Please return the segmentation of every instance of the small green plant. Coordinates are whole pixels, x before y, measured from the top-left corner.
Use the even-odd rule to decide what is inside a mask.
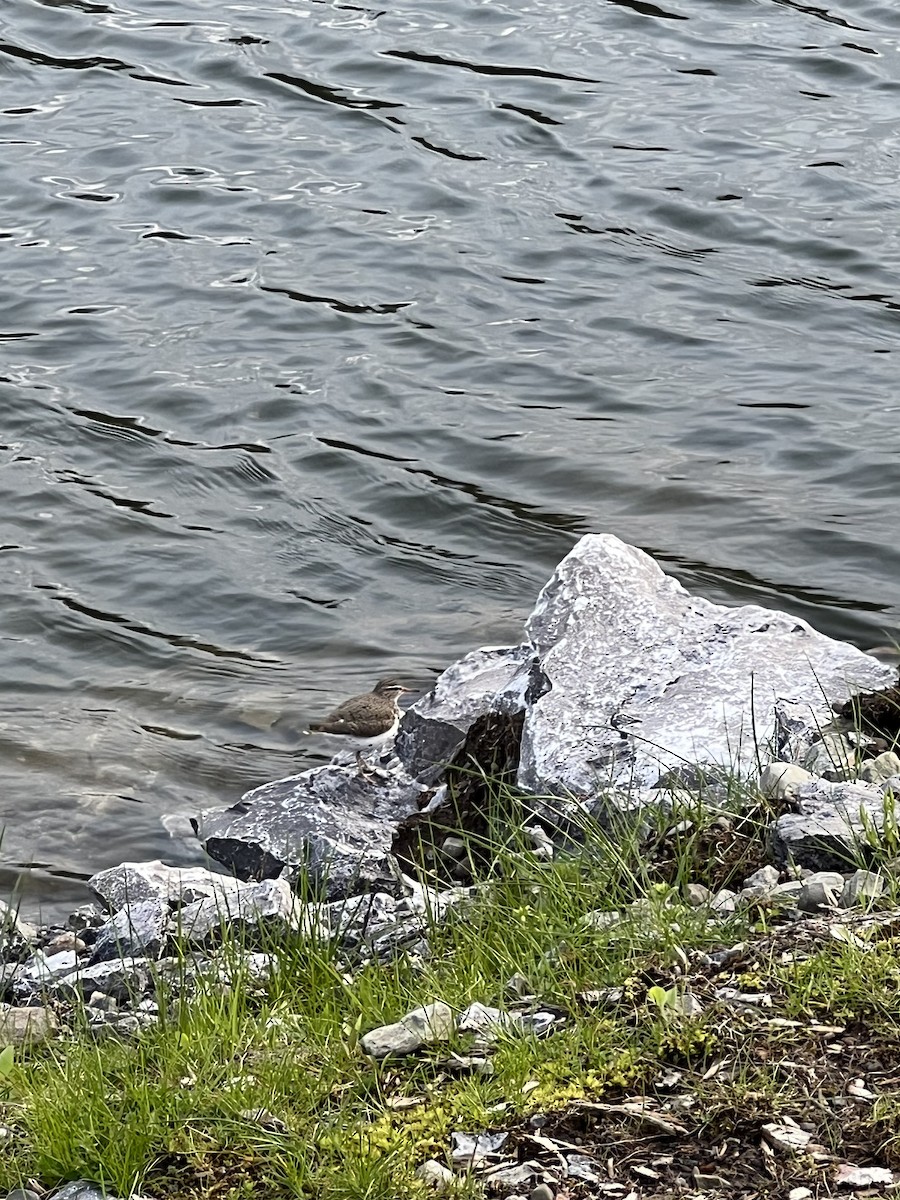
[[[10,1076],[14,1066],[15,1060],[15,1052],[13,1046],[10,1045],[0,1050],[0,1086],[3,1086],[5,1082]]]
[[[677,991],[675,987],[665,988],[657,985],[650,988],[647,993],[647,1000],[658,1009],[659,1014],[666,1020],[674,1015],[677,998]]]
[[[870,860],[874,857],[876,862],[895,859],[900,855],[900,820],[898,816],[897,802],[893,791],[889,789],[884,793],[881,803],[881,821],[876,820],[868,810],[861,804],[859,810],[859,815],[863,841],[869,853],[865,856]]]

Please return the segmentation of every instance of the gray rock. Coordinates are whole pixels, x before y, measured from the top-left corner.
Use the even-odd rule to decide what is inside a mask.
[[[23,973],[24,978],[33,983],[47,983],[72,971],[77,965],[77,956],[74,951],[65,951],[49,956],[39,951],[26,963]]]
[[[257,944],[259,937],[266,938],[267,931],[300,930],[302,922],[302,908],[285,879],[268,879],[245,887],[231,894],[223,894],[185,906],[178,915],[173,935],[181,943],[191,946],[201,946],[220,940],[225,929],[238,936],[244,945]]]
[[[523,832],[527,834],[532,843],[534,856],[540,859],[551,860],[555,854],[555,846],[553,841],[541,825],[535,824],[523,827]]]
[[[507,648],[474,650],[452,665],[437,680],[434,689],[410,708],[403,717],[394,750],[410,775],[430,774],[435,765],[448,762],[462,743],[468,730],[477,718],[491,712],[517,713],[523,711],[528,690],[542,685],[532,677],[535,653],[529,645]]]
[[[498,1152],[508,1139],[509,1133],[494,1133],[470,1134],[462,1132],[451,1132],[451,1161],[458,1167],[464,1169],[478,1169],[484,1165],[490,1157]]]
[[[772,848],[776,862],[782,865],[792,862],[812,870],[846,870],[867,846],[869,836],[879,837],[883,829],[884,817],[884,802],[880,790],[873,785],[831,782],[816,780],[799,788],[796,796],[797,812],[781,814],[772,831]]]
[[[0,1047],[11,1045],[16,1046],[28,1043],[39,1043],[50,1039],[56,1034],[58,1026],[55,1015],[50,1009],[43,1007],[15,1007],[0,1003]]]
[[[27,943],[33,942],[37,936],[37,930],[33,925],[20,919],[18,915],[18,909],[0,900],[0,945],[12,935]]]
[[[490,1194],[505,1196],[509,1200],[510,1194],[518,1187],[530,1184],[536,1173],[536,1165],[532,1162],[512,1165],[502,1165],[492,1168],[485,1173],[482,1180],[485,1190]]]
[[[744,889],[751,888],[759,888],[770,891],[778,885],[780,872],[774,865],[765,865],[754,872],[744,880]]]
[[[430,1004],[410,1012],[398,1022],[380,1027],[365,1034],[360,1040],[363,1051],[378,1060],[390,1056],[402,1056],[411,1054],[425,1045],[450,1039],[456,1027],[451,1007],[442,1001],[435,1001]]]
[[[778,1124],[773,1122],[762,1125],[762,1135],[765,1142],[777,1152],[792,1154],[802,1153],[812,1140],[812,1135],[795,1124],[789,1125]]]
[[[7,1193],[6,1200],[41,1200],[41,1197],[35,1192],[27,1188],[15,1188]]]
[[[771,890],[765,887],[743,887],[738,895],[739,902],[743,906],[747,906],[755,904],[765,904],[769,899],[771,895]]]
[[[836,781],[850,779],[855,773],[855,752],[847,738],[837,733],[830,732],[824,734],[820,740],[812,745],[804,757],[802,765],[813,774],[827,780]]]
[[[432,783],[475,719],[489,712],[525,714],[517,783],[534,794],[530,809],[558,847],[581,837],[586,826],[597,820],[616,830],[640,828],[645,807],[672,804],[670,792],[699,788],[714,798],[727,792],[732,775],[753,776],[773,748],[782,759],[805,753],[833,717],[831,703],[893,683],[892,669],[846,644],[825,637],[797,618],[753,605],[730,609],[690,595],[645,554],[608,535],[584,537],[561,563],[541,593],[526,628],[527,641],[516,647],[475,651],[445,671],[432,691],[404,716],[389,766],[363,779],[355,769],[332,765],[259,787],[230,809],[203,813],[193,824],[208,852],[243,879],[300,878],[328,900],[367,890],[398,891],[390,854],[399,822],[416,817],[426,778]],[[781,795],[797,785],[782,778],[787,767],[765,781]],[[787,825],[776,839],[784,858],[791,853],[794,835]],[[550,855],[555,846],[542,840],[536,851]]]
[[[138,999],[150,985],[150,962],[145,958],[131,958],[86,965],[56,980],[54,990],[64,995],[73,993],[86,997],[97,991],[112,997],[119,1003]]]
[[[118,1011],[118,1003],[114,998],[98,991],[91,992],[86,1002],[87,1007],[95,1010],[99,1012],[110,1013],[114,1013]]]
[[[416,1168],[415,1176],[439,1193],[455,1186],[456,1178],[453,1171],[434,1159],[429,1159]]]
[[[264,785],[248,793],[233,808],[204,811],[193,823],[210,856],[230,867],[241,879],[265,879],[284,873],[292,882],[303,876],[314,892],[324,891],[327,900],[362,891],[395,884],[388,858],[397,823],[417,811],[417,798],[426,790],[406,775],[399,766],[390,773],[380,772],[374,777],[360,776],[356,769],[330,765]]]
[[[104,1192],[102,1189],[91,1183],[83,1180],[78,1180],[67,1184],[52,1194],[51,1200],[118,1200],[112,1194]]]
[[[238,1116],[243,1120],[267,1130],[271,1132],[285,1134],[289,1133],[289,1127],[283,1120],[266,1108],[242,1109]]]
[[[597,1172],[602,1170],[598,1163],[586,1155],[573,1154],[569,1153],[566,1159],[566,1173],[568,1177],[577,1179],[594,1184],[600,1183],[600,1176]],[[677,1076],[680,1081],[680,1074],[674,1071],[664,1072],[660,1078],[663,1082],[656,1086],[665,1086],[665,1079]]]
[[[845,909],[858,904],[867,904],[881,897],[885,890],[886,884],[884,877],[877,873],[859,869],[844,882],[840,902]]]
[[[128,958],[143,957],[155,959],[161,956],[166,941],[166,927],[169,915],[168,903],[155,898],[129,904],[108,921],[99,931],[89,961],[93,964],[123,957]]]
[[[520,999],[531,994],[532,990],[531,984],[526,976],[520,972],[516,972],[507,980],[504,989],[506,993],[516,999]]]
[[[106,1038],[130,1039],[135,1037],[155,1024],[157,1020],[152,1014],[134,1012],[110,1015],[102,1018],[90,1026],[90,1031],[95,1040]]]
[[[521,1018],[518,1014],[513,1014],[494,1007],[484,1005],[478,1002],[473,1002],[458,1016],[457,1025],[457,1033],[474,1033],[482,1043],[493,1043],[503,1036],[522,1032],[523,1026]]]
[[[624,918],[622,913],[618,910],[598,910],[590,911],[582,917],[579,923],[584,927],[602,931],[621,924]]]
[[[809,875],[802,882],[797,904],[801,911],[814,912],[824,907],[837,907],[844,884],[844,876],[838,872],[820,871]]]
[[[710,902],[711,909],[721,915],[730,915],[736,911],[738,897],[736,893],[729,889],[722,889],[715,894]]]
[[[444,840],[441,846],[441,852],[443,856],[454,861],[459,861],[463,859],[467,856],[467,844],[465,840],[459,837],[453,836],[448,836]]]
[[[407,901],[383,892],[374,892],[329,903],[305,906],[304,927],[311,917],[328,935],[339,937],[345,946],[356,946],[360,941],[389,927],[406,917],[413,915]]]
[[[105,1192],[95,1184],[82,1180],[78,1180],[64,1185],[50,1196],[45,1196],[45,1200],[119,1200],[111,1193]],[[136,1193],[132,1193],[129,1200],[149,1200],[149,1198]]]
[[[556,1193],[554,1189],[545,1183],[540,1183],[533,1188],[529,1196],[529,1200],[555,1200]]]
[[[767,765],[761,773],[760,788],[763,795],[768,798],[778,800],[793,800],[799,787],[812,781],[815,777],[804,768],[792,763],[776,761]]]
[[[798,899],[802,890],[803,884],[800,879],[794,879],[778,884],[769,894],[771,899],[778,903],[795,903]]]
[[[872,759],[866,760],[860,766],[858,776],[862,782],[880,783],[886,781],[900,774],[900,757],[893,750],[881,754]]]
[[[893,683],[894,671],[855,648],[823,636],[797,617],[753,606],[728,608],[691,596],[647,555],[609,535],[585,536],[566,557],[542,591],[526,628],[550,689],[527,705],[518,783],[529,790],[590,795],[608,784],[654,787],[663,773],[682,764],[710,764],[749,775],[776,732],[775,705],[783,698],[805,707],[807,724],[819,730],[832,718],[830,702],[846,699],[854,689],[873,689]]]
[[[344,949],[358,951],[363,959],[372,958],[383,961],[393,958],[402,949],[408,952],[413,944],[426,934],[430,917],[438,917],[438,906],[427,912],[417,910],[406,897],[396,898],[380,891],[326,904],[305,906],[301,928],[311,936],[330,937],[337,938]]]
[[[701,907],[710,903],[713,895],[709,888],[704,885],[697,883],[688,883],[685,889],[685,898],[688,904],[692,907]]]
[[[212,896],[232,893],[240,888],[241,882],[228,875],[218,874],[201,867],[176,867],[167,865],[158,860],[127,863],[96,873],[89,881],[89,886],[111,911],[118,912],[127,906],[146,901],[153,901],[163,904],[190,903]]]

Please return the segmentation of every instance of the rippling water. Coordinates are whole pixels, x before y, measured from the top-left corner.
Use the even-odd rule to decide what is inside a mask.
[[[0,823],[0,888],[23,887],[28,909],[54,913],[83,900],[85,876],[126,856],[186,861],[193,851],[162,828],[160,816],[233,801],[248,787],[321,759],[325,750],[300,734],[309,717],[389,670],[422,683],[474,644],[513,641],[540,585],[579,534],[607,530],[651,551],[689,587],[719,601],[778,604],[859,645],[883,640],[898,628],[898,331],[900,10],[855,0],[833,9],[778,0],[425,0],[382,7],[312,0],[231,4],[206,0],[6,0],[0,12],[0,614]]]

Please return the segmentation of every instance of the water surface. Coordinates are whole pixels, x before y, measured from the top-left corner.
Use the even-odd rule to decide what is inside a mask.
[[[852,0],[834,9],[775,0],[420,1],[381,7],[311,0],[232,4],[202,0],[7,0],[0,14],[0,670],[5,685],[0,706],[0,890],[23,886],[29,911],[62,912],[84,898],[87,875],[126,857],[188,861],[194,851],[163,828],[160,816],[233,801],[250,786],[321,760],[327,749],[300,734],[311,716],[390,671],[422,684],[472,645],[515,641],[539,586],[581,533],[606,530],[647,549],[690,588],[721,602],[776,604],[862,646],[898,628],[898,392],[894,358],[898,322],[900,14],[893,6]]]

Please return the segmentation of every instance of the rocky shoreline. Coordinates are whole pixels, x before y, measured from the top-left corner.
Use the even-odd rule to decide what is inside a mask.
[[[731,888],[685,882],[683,900],[713,924],[750,908],[766,910],[773,925],[785,929],[824,919],[852,938],[852,923],[879,906],[894,877],[885,862],[896,836],[893,797],[900,790],[895,669],[784,614],[750,606],[731,610],[691,596],[643,553],[610,537],[584,537],[541,592],[520,646],[474,651],[448,669],[404,717],[395,748],[366,776],[342,760],[256,789],[230,808],[199,814],[194,824],[209,856],[234,874],[157,862],[121,864],[89,880],[98,902],[78,909],[64,924],[35,928],[0,906],[0,1046],[31,1047],[65,1037],[134,1039],[160,1021],[160,983],[170,998],[188,997],[201,979],[228,986],[238,945],[243,969],[264,988],[273,966],[272,944],[285,936],[328,940],[347,974],[397,960],[424,963],[431,952],[429,937],[443,917],[485,887],[471,842],[512,819],[484,778],[505,780],[517,796],[514,833],[530,854],[548,862],[567,854],[595,828],[649,836],[648,814],[673,813],[700,797],[714,813],[734,808],[737,794],[772,805],[766,860]],[[566,1016],[512,981],[506,1009],[477,1004],[455,1012],[441,1000],[361,1035],[360,1049],[375,1060],[401,1057],[470,1035],[468,1070],[488,1069],[492,1044],[511,1033],[546,1037]],[[502,1158],[501,1145],[459,1130],[448,1164],[423,1163],[420,1176],[438,1189],[474,1169],[500,1198],[546,1187],[551,1198],[572,1184],[561,1167],[554,1180]],[[583,913],[586,926],[608,930],[634,919],[635,911],[603,907]],[[83,1180],[52,1192],[54,1200],[89,1200],[103,1193]],[[0,1147],[19,1135],[0,1122]],[[33,1200],[20,1188],[8,1200]]]

